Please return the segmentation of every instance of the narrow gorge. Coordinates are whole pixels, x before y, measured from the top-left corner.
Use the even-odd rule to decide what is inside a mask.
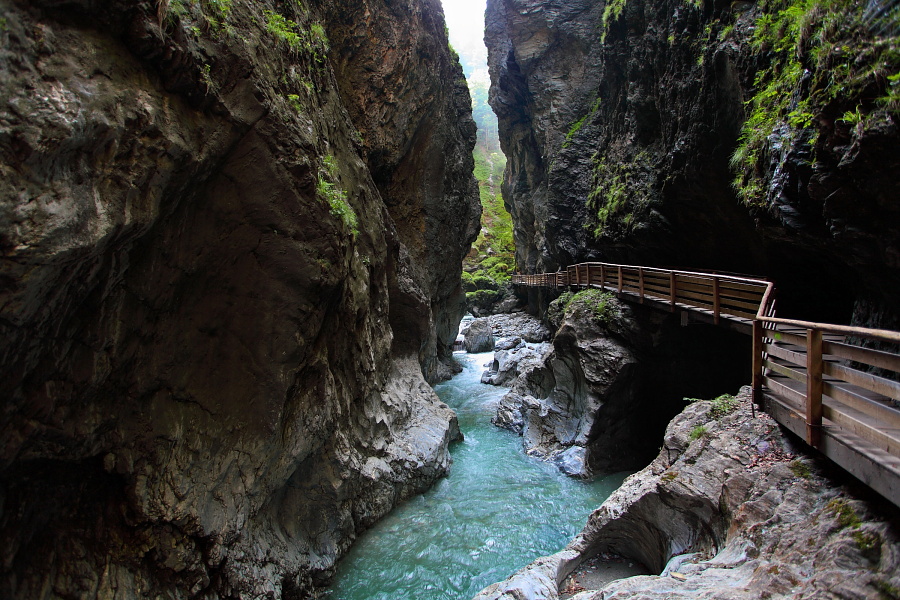
[[[488,58],[482,67],[455,41],[449,0],[283,0],[0,0],[0,599],[290,600],[351,597],[496,600],[668,598],[900,598],[900,510],[751,406],[751,336],[643,305],[620,294],[513,285],[512,274],[552,273],[588,261],[764,276],[777,283],[779,316],[900,331],[900,4],[895,0],[485,0],[463,18]],[[394,588],[344,579],[367,551],[400,581]],[[871,375],[896,386],[896,344],[882,343],[883,365]],[[404,538],[387,552],[364,535],[384,525]],[[426,557],[451,574],[419,584]]]

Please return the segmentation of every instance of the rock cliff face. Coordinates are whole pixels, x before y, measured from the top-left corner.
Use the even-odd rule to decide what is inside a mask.
[[[900,588],[900,542],[893,508],[860,499],[838,485],[816,461],[797,458],[771,418],[763,414],[754,418],[750,415],[748,388],[744,388],[739,409],[730,412],[713,402],[695,402],[669,424],[659,456],[646,468],[630,477],[589,519],[583,531],[560,553],[537,560],[507,580],[484,589],[474,600],[557,600],[644,599],[865,598],[893,597]],[[597,588],[564,595],[561,590],[573,588],[567,578],[580,565],[592,559],[621,555],[642,563],[658,575],[623,578]]]
[[[428,487],[450,465],[446,446],[457,434],[454,414],[433,395],[422,374],[435,379],[461,309],[460,262],[476,233],[479,208],[471,166],[474,131],[460,67],[450,56],[439,2],[107,1],[0,0],[0,395],[4,399],[0,421],[0,596],[7,598],[110,597],[221,598],[302,597],[356,536],[400,499]],[[361,13],[381,36],[366,36],[345,18]],[[365,121],[362,104],[381,111]]]
[[[900,272],[896,168],[900,165],[895,81],[900,65],[889,49],[896,47],[897,22],[879,18],[889,7],[876,2],[863,14],[863,5],[830,0],[819,7],[788,0],[747,3],[623,0],[610,1],[488,0],[486,36],[492,80],[491,105],[498,113],[502,146],[508,157],[503,193],[514,219],[518,266],[524,272],[556,270],[558,266],[588,259],[766,274],[779,284],[781,314],[891,327],[897,324]],[[532,298],[545,308],[546,298]]]

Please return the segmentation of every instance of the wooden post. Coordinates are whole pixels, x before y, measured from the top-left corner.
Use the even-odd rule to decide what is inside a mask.
[[[822,350],[822,331],[817,329],[807,329],[807,376],[806,405],[807,443],[814,447],[818,447],[821,443],[821,432],[823,411],[822,406],[823,383],[822,378],[823,367]]]
[[[713,300],[714,322],[715,326],[719,324],[720,303],[719,286],[719,277],[713,277]]]
[[[605,291],[605,278],[606,280],[605,274],[606,276],[605,270],[605,266],[602,262],[600,266],[601,272],[601,289]]]
[[[675,313],[675,308],[677,292],[677,285],[676,276],[675,272],[670,272],[670,310]]]
[[[639,281],[639,289],[640,303],[644,303],[644,276],[643,267],[638,267]]]
[[[587,286],[589,289],[592,285],[591,276],[591,267],[589,262],[586,267],[587,271]]]
[[[618,293],[621,293],[623,289],[623,271],[622,266],[618,266],[618,287],[617,289]]]
[[[763,324],[761,321],[754,319],[752,325],[752,373],[751,377],[752,393],[752,403],[763,410],[762,382],[763,378]]]

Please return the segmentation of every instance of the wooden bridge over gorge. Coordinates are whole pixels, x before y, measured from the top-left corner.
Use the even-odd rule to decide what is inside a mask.
[[[530,275],[513,275],[512,282],[517,285],[556,288],[594,288],[614,292],[622,299],[680,313],[683,325],[692,320],[728,327],[752,336],[752,385],[754,402],[790,430],[894,504],[900,507],[900,383],[896,379],[900,372],[900,332],[776,318],[775,313],[775,289],[772,281],[715,273],[682,271],[604,263],[581,263],[559,272]],[[864,340],[885,343],[892,351],[879,350],[859,345]]]

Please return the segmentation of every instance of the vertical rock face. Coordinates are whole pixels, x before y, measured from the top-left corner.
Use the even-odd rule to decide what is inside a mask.
[[[466,301],[459,282],[462,259],[478,232],[481,209],[470,149],[474,144],[476,129],[471,116],[471,102],[463,71],[455,61],[448,63],[442,7],[439,0],[407,0],[399,2],[374,2],[351,0],[326,3],[329,23],[329,36],[337,49],[334,59],[341,94],[362,141],[363,155],[409,255],[409,274],[398,274],[397,278],[411,277],[425,295],[424,299],[399,282],[392,287],[391,323],[395,334],[394,344],[403,351],[417,353],[429,380],[441,378],[441,361],[448,362]],[[409,30],[420,32],[410,40]]]
[[[0,1],[0,397],[4,398],[0,423],[0,596],[7,598],[108,597],[301,597],[357,535],[400,499],[427,487],[449,467],[448,443],[457,435],[454,414],[436,398],[422,376],[437,377],[448,328],[460,312],[459,264],[477,231],[477,191],[470,171],[474,133],[459,66],[450,55],[437,2],[357,2],[330,2]],[[373,47],[349,34],[343,15],[364,10],[376,31],[389,31],[394,49],[415,48],[370,81],[347,65],[381,64],[387,43]],[[366,101],[387,112],[395,100],[410,108],[400,118],[362,121]]]
[[[897,60],[876,56],[897,40],[873,20],[849,21],[836,30],[853,32],[830,50],[826,43],[801,36],[786,43],[785,59],[756,21],[764,12],[776,20],[792,2],[734,3],[649,2],[644,0],[557,2],[550,0],[488,0],[486,37],[492,81],[491,103],[499,117],[501,142],[509,158],[504,193],[513,218],[520,270],[550,271],[572,262],[597,259],[659,265],[680,265],[764,274],[779,282],[780,312],[810,319],[831,319],[896,327],[900,278],[897,182],[892,176],[900,160],[893,87],[887,77],[897,78]],[[744,204],[733,186],[732,154],[751,173],[738,181]],[[841,88],[826,81],[839,63],[850,76]],[[767,88],[779,94],[755,112],[756,93]],[[793,60],[804,75],[794,83],[784,65]],[[825,18],[827,11],[809,15],[809,28]],[[761,139],[748,153],[740,139]],[[842,58],[844,52],[860,57],[857,62]]]

